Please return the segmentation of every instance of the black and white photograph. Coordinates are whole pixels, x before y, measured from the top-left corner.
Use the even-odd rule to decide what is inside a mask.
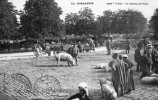
[[[0,0],[0,100],[158,100],[158,20],[158,4],[157,0]]]

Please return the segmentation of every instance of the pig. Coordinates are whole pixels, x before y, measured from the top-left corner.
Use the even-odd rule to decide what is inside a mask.
[[[75,62],[72,56],[70,54],[66,53],[57,53],[59,54],[54,54],[54,57],[57,62],[57,66],[59,67],[60,61],[67,61],[67,62],[70,67],[70,63],[73,67]]]
[[[156,79],[158,78],[154,77],[146,76],[147,77],[143,77],[141,80],[142,83],[145,84],[152,84],[157,83]]]
[[[108,63],[101,63],[97,64],[98,65],[94,68],[97,69],[105,69],[105,72],[111,72],[111,67],[109,67]]]
[[[113,86],[112,82],[111,82],[106,79],[102,79],[104,78],[100,79],[100,83],[102,94],[102,98],[106,98],[109,100],[116,100],[117,98],[117,94]],[[107,97],[105,97],[105,96],[106,96]]]

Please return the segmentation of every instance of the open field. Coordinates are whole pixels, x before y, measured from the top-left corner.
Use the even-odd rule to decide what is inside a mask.
[[[37,59],[33,58],[22,58],[11,60],[6,60],[0,61],[0,68],[1,68],[0,72],[7,72],[8,74],[17,73],[21,73],[27,76],[30,80],[33,86],[37,78],[38,78],[45,75],[50,75],[56,78],[57,78],[60,83],[62,88],[62,92],[67,94],[69,95],[63,98],[66,98],[78,92],[78,84],[81,82],[86,82],[89,86],[90,93],[93,97],[93,100],[103,100],[101,97],[101,92],[99,83],[99,79],[103,77],[110,77],[110,73],[106,73],[103,69],[94,69],[97,64],[100,63],[107,63],[112,59],[111,55],[106,55],[106,51],[101,51],[97,52],[88,52],[79,54],[79,59],[78,66],[75,66],[69,67],[66,62],[61,62],[61,66],[59,67],[56,66],[56,63],[53,57],[41,57]],[[139,73],[135,72],[135,63],[133,58],[134,50],[133,48],[130,53],[129,57],[134,63],[134,68],[133,66],[134,73],[134,77],[136,88],[137,89],[130,94],[123,97],[119,98],[119,100],[158,100],[158,90],[157,86],[147,85],[142,85],[138,79]]]

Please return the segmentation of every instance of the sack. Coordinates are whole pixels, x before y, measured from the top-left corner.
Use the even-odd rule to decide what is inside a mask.
[[[152,84],[158,82],[156,81],[157,79],[156,78],[158,77],[143,77],[141,80],[142,83],[145,84]]]
[[[158,74],[154,73],[150,75],[152,76],[150,77],[158,77]]]

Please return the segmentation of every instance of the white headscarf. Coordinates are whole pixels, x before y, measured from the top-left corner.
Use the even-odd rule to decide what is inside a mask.
[[[79,88],[83,88],[86,92],[88,96],[88,87],[87,83],[83,82],[79,83]]]
[[[88,87],[87,83],[83,82],[81,82],[80,84],[79,82],[79,87],[84,88],[82,89],[87,89]]]

